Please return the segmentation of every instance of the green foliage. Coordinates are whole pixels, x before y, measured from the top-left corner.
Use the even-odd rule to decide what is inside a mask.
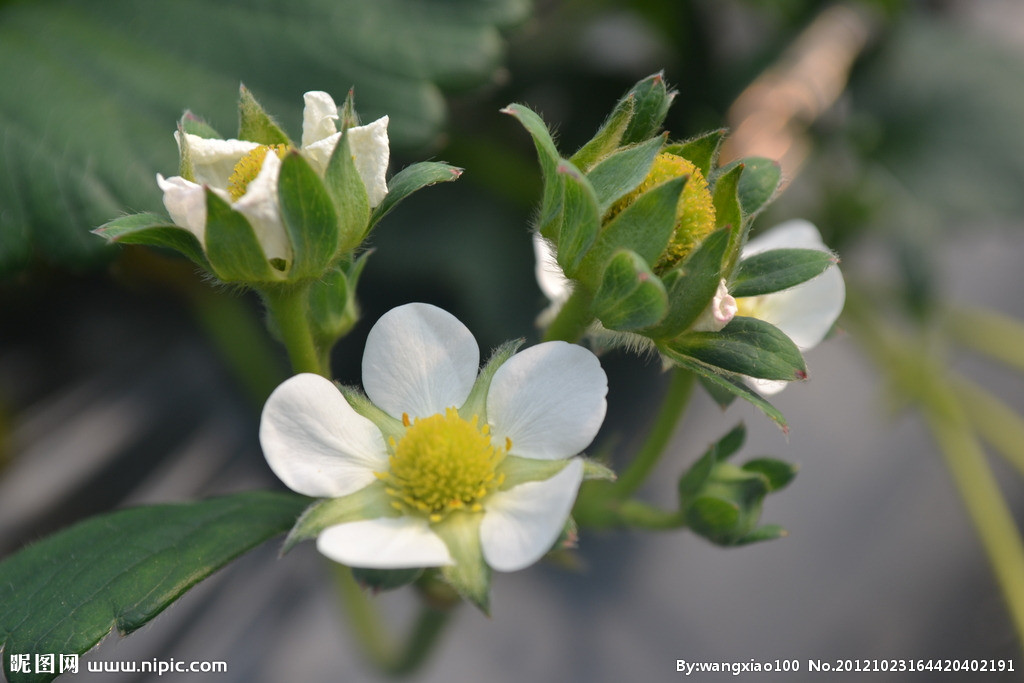
[[[790,381],[806,378],[806,366],[798,348],[785,334],[769,323],[758,319],[737,316],[719,332],[690,332],[671,341],[666,345],[676,354],[687,356],[711,368],[762,379]]]
[[[610,330],[631,331],[651,326],[664,318],[668,308],[668,298],[663,284],[654,274],[645,260],[631,250],[620,250],[609,260],[594,298],[592,306],[597,318]]]
[[[54,675],[10,673],[8,653],[85,653],[114,628],[126,635],[146,624],[191,587],[243,553],[289,529],[309,499],[294,494],[263,492],[248,492],[195,503],[141,507],[94,517],[31,545],[0,562],[0,648],[3,652],[4,671],[10,683],[34,683],[52,680]]]
[[[829,252],[810,249],[776,249],[755,254],[741,261],[737,272],[730,288],[730,293],[737,298],[762,295],[784,290],[810,280],[825,271],[828,267],[837,263],[837,258]]]
[[[232,98],[224,96],[244,81],[266,106],[283,116],[284,129],[299,129],[298,99],[303,91],[321,89],[340,95],[353,86],[368,117],[389,114],[391,143],[398,148],[420,147],[436,139],[447,114],[440,88],[468,89],[487,81],[501,63],[503,44],[497,31],[522,21],[529,11],[529,0],[384,0],[370,3],[359,0],[299,0],[285,5],[267,0],[198,0],[186,10],[171,0],[111,0],[86,6],[72,0],[0,4],[0,72],[18,80],[1,91],[6,135],[0,165],[0,276],[22,269],[35,253],[58,265],[80,267],[104,262],[112,252],[88,232],[126,210],[151,211],[160,208],[160,196],[152,178],[178,167],[171,132],[185,105],[205,113],[223,129],[235,116]],[[242,116],[245,125],[271,130],[252,108]]]

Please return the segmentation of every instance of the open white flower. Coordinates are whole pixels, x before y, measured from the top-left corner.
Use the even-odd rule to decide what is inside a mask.
[[[513,346],[504,347],[478,376],[479,349],[470,331],[452,315],[434,306],[416,303],[395,308],[380,318],[369,334],[362,362],[365,396],[341,392],[328,379],[307,373],[293,377],[274,390],[263,411],[259,436],[270,468],[289,488],[306,495],[330,499],[320,512],[305,515],[328,520],[316,528],[318,550],[340,563],[365,568],[457,567],[472,584],[475,565],[511,572],[535,563],[561,535],[585,471],[578,454],[595,436],[605,416],[607,379],[595,356],[581,347],[563,342],[542,343],[510,356]]]
[[[289,240],[281,215],[277,189],[282,156],[287,150],[285,145],[270,146],[247,140],[206,138],[188,133],[183,136],[175,132],[179,148],[186,149],[193,169],[194,181],[178,176],[167,178],[157,174],[157,184],[163,192],[163,202],[173,221],[192,232],[205,248],[206,216],[205,185],[248,219],[267,258],[288,261],[292,255]],[[386,174],[389,158],[388,117],[385,116],[369,124],[348,129],[349,141],[356,168],[365,185],[371,208],[379,204],[387,193]],[[313,90],[304,94],[305,103],[301,151],[314,169],[322,176],[341,134],[337,129],[338,109],[330,94]]]
[[[832,328],[842,311],[845,301],[845,284],[838,265],[833,265],[811,280],[782,291],[755,297],[744,297],[737,299],[738,315],[761,319],[779,328],[803,351],[812,348],[821,342]],[[743,257],[774,249],[796,248],[829,251],[816,227],[808,221],[799,219],[785,222],[750,240],[743,249]],[[789,383],[751,378],[750,382],[763,394],[775,394]]]

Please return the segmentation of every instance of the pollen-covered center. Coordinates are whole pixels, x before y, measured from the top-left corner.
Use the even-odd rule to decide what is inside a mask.
[[[449,408],[443,413],[409,422],[408,416],[402,416],[407,430],[400,440],[391,439],[392,454],[389,460],[389,471],[377,473],[377,477],[384,481],[394,507],[406,513],[414,512],[425,515],[433,522],[441,521],[452,510],[482,510],[482,501],[502,483],[505,476],[497,473],[497,468],[511,447],[507,439],[504,447],[495,447],[492,443],[488,425],[479,426],[479,417],[475,415],[469,420],[463,419],[455,408]]]
[[[249,185],[259,174],[268,151],[272,150],[282,159],[288,148],[286,144],[275,144],[273,145],[260,145],[249,152],[236,163],[228,180],[227,190],[232,200],[236,201],[244,195]]]
[[[688,159],[669,153],[661,153],[656,157],[648,174],[638,187],[615,204],[611,210],[611,215],[615,215],[642,194],[658,185],[678,177],[689,176],[679,199],[676,211],[676,225],[669,243],[665,250],[654,265],[654,272],[659,273],[666,272],[682,261],[715,229],[716,215],[708,183],[700,170]]]

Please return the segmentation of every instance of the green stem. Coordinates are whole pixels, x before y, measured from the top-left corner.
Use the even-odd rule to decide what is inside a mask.
[[[675,368],[671,373],[669,386],[663,399],[654,423],[640,451],[615,483],[613,490],[615,497],[621,500],[631,496],[644,482],[659,460],[669,442],[677,424],[685,411],[695,383],[695,376],[691,372]]]
[[[574,343],[580,340],[594,320],[590,307],[592,299],[591,294],[579,286],[565,302],[559,310],[557,315],[545,332],[543,341],[551,341],[560,340]]]
[[[1024,419],[998,398],[970,381],[961,378],[953,380],[953,389],[961,399],[961,405],[967,418],[981,437],[987,442],[1024,476]]]
[[[309,321],[308,298],[309,284],[268,288],[261,292],[269,312],[276,324],[288,353],[294,372],[299,373],[308,372],[322,375],[329,378],[329,368],[324,365],[325,361],[317,348]]]
[[[422,664],[430,653],[451,616],[451,604],[439,607],[428,604],[423,605],[403,647],[397,647],[389,637],[372,603],[354,577],[351,569],[341,564],[332,564],[338,588],[352,627],[364,653],[381,672],[394,676],[402,676],[413,672]]]
[[[651,530],[671,530],[686,527],[686,519],[680,510],[668,511],[662,510],[637,500],[626,500],[619,505],[616,511],[621,522],[630,527]]]

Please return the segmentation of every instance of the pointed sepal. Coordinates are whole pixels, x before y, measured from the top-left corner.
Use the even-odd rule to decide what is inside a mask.
[[[292,262],[288,274],[290,279],[316,278],[321,276],[330,262],[335,258],[339,243],[338,220],[334,205],[324,183],[301,154],[294,150],[286,154],[281,163],[278,190],[281,213],[292,248]]]
[[[624,249],[619,251],[609,260],[602,276],[601,283],[594,296],[592,307],[593,312],[606,328],[621,331],[634,331],[654,325],[664,318],[668,310],[668,295],[660,279],[655,275],[646,261],[634,252]]]
[[[265,111],[252,94],[250,90],[243,85],[239,87],[239,130],[238,139],[256,142],[262,145],[281,145],[292,146],[292,142],[272,117]]]

